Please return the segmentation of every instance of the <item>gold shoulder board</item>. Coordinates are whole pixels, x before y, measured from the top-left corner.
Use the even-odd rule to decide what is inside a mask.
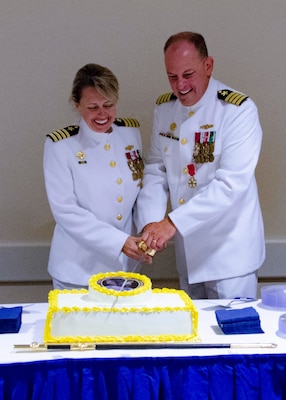
[[[134,127],[138,128],[140,125],[138,121],[138,120],[131,118],[116,118],[114,122],[117,126]]]
[[[68,138],[77,134],[78,134],[79,130],[79,126],[75,125],[72,125],[65,128],[54,131],[46,136],[50,138],[55,142],[60,141],[60,140]]]
[[[170,92],[171,93],[166,93],[161,95],[157,98],[156,103],[158,105],[168,102],[173,101],[171,100],[176,100],[177,97],[176,97],[174,93]]]
[[[244,94],[236,92],[226,89],[221,89],[223,90],[219,90],[217,93],[218,98],[232,104],[239,106],[249,97]]]

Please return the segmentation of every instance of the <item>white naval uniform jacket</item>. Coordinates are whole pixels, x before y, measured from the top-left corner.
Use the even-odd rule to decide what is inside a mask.
[[[51,276],[61,281],[87,286],[91,275],[102,272],[131,269],[134,262],[123,254],[121,250],[128,236],[134,234],[133,215],[133,208],[140,189],[140,180],[133,180],[132,172],[128,165],[127,155],[133,151],[142,150],[141,136],[138,127],[120,126],[112,124],[112,134],[94,133],[81,119],[78,133],[73,136],[54,142],[49,136],[46,140],[44,150],[44,172],[46,189],[50,207],[56,223],[51,245],[48,269]]]
[[[218,98],[218,91],[224,89],[233,90],[212,77],[206,92],[199,102],[191,107],[185,107],[176,99],[155,106],[153,132],[150,149],[145,165],[143,185],[137,204],[140,212],[137,216],[138,229],[141,230],[147,223],[164,218],[169,190],[172,210],[168,215],[178,230],[175,240],[177,269],[179,273],[188,278],[189,283],[193,283],[224,279],[244,275],[256,270],[262,265],[265,256],[264,230],[255,177],[255,171],[261,147],[262,133],[256,106],[251,99],[247,98],[239,106]],[[193,162],[193,155],[196,131],[202,133],[215,131],[214,162],[195,163],[197,186],[192,189],[188,183],[190,177],[187,166]]]

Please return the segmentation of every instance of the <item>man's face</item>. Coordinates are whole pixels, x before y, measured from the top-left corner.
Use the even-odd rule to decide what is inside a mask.
[[[172,89],[174,93],[182,104],[185,106],[192,106],[198,102],[206,91],[213,68],[213,61],[212,57],[201,58],[197,50],[194,45],[185,41],[170,44],[165,53],[165,63],[167,75]]]

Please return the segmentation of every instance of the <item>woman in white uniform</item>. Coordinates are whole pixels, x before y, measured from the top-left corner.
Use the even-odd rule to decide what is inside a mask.
[[[53,132],[47,136],[44,149],[44,177],[49,204],[56,223],[51,245],[48,270],[53,279],[53,286],[57,289],[87,287],[90,276],[96,273],[121,270],[128,271],[132,270],[138,261],[151,262],[151,257],[137,247],[142,239],[134,236],[133,211],[140,188],[143,175],[142,146],[138,122],[133,119],[116,119],[116,108],[119,88],[117,79],[109,69],[95,64],[87,64],[76,73],[72,88],[71,99],[81,118],[79,123]]]

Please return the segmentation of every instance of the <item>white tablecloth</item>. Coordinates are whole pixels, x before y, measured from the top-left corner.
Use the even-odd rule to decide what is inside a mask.
[[[265,308],[260,300],[249,303],[242,303],[232,308],[242,308],[251,306],[255,308],[259,314],[262,328],[265,333],[261,334],[225,335],[218,326],[215,315],[215,310],[218,309],[217,304],[226,304],[228,300],[198,300],[194,302],[199,312],[199,334],[202,343],[207,343],[211,344],[218,343],[257,343],[261,344],[266,343],[274,343],[278,346],[274,348],[253,348],[249,347],[240,349],[226,348],[186,349],[172,349],[118,350],[56,351],[37,352],[17,351],[13,348],[15,344],[29,344],[33,342],[43,343],[43,332],[48,304],[44,303],[37,303],[28,305],[24,305],[22,316],[22,324],[19,333],[15,334],[4,334],[0,335],[1,347],[1,364],[9,363],[66,358],[96,358],[141,357],[164,357],[169,356],[180,357],[198,355],[200,356],[225,354],[251,354],[286,353],[286,338],[278,332],[278,323],[280,315],[286,312],[284,309],[276,310]],[[2,306],[16,306],[11,304]]]

